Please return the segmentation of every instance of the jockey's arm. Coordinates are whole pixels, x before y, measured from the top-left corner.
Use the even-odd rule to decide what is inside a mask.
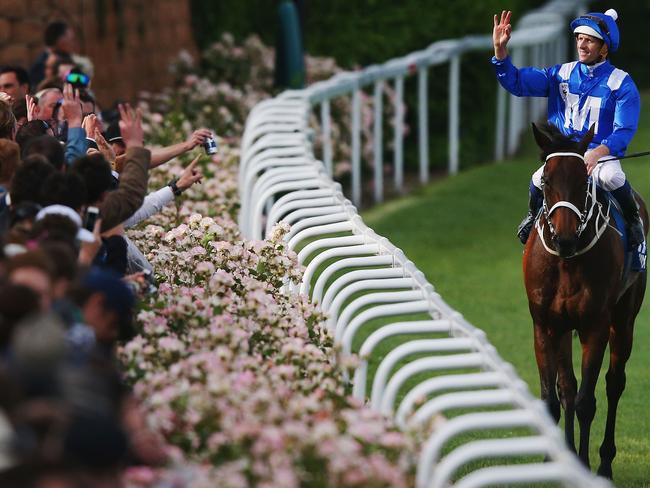
[[[492,63],[495,69],[497,79],[501,86],[513,95],[521,97],[528,96],[547,97],[549,94],[551,80],[553,76],[551,72],[552,68],[541,69],[533,67],[518,68],[513,65],[510,57],[500,60],[493,56]]]
[[[616,101],[613,125],[613,129],[611,133],[600,142],[609,148],[610,154],[617,156],[623,156],[637,129],[640,113],[640,97],[637,89],[634,83],[628,75],[616,93]]]

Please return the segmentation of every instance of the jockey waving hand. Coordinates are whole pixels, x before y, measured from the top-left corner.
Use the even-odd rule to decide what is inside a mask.
[[[516,96],[546,97],[548,101],[547,120],[564,134],[577,142],[595,125],[595,135],[584,157],[587,171],[601,188],[610,192],[620,205],[630,234],[630,244],[635,248],[644,241],[643,227],[632,191],[618,159],[598,164],[599,160],[614,156],[622,157],[637,129],[640,110],[640,98],[637,88],[628,73],[614,67],[607,59],[608,54],[617,50],[619,46],[619,32],[616,22],[618,16],[615,10],[610,9],[603,13],[590,13],[579,17],[570,23],[575,37],[579,60],[542,69],[532,67],[518,68],[513,65],[507,51],[507,44],[511,36],[511,12],[503,11],[500,18],[494,16],[493,42],[495,55],[492,59],[498,81],[507,91]],[[543,198],[541,188],[542,166],[533,174],[530,186],[529,212],[517,231],[522,243],[526,243],[536,217],[541,207]]]

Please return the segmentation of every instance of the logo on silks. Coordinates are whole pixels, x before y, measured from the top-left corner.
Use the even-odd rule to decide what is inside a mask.
[[[636,252],[634,253],[639,265],[636,269],[639,271],[645,271],[647,268],[647,245],[645,241],[638,246]]]
[[[560,83],[559,85],[559,89],[561,94],[562,100],[566,103],[568,91],[568,83]]]
[[[595,133],[598,133],[598,122],[600,114],[601,104],[602,100],[597,97],[587,96],[582,107],[580,107],[580,99],[579,95],[569,92],[567,87],[561,87],[563,95],[563,100],[565,104],[564,125],[567,128],[571,127],[575,130],[581,131],[585,126],[588,128],[595,124]],[[563,91],[566,89],[566,93]]]

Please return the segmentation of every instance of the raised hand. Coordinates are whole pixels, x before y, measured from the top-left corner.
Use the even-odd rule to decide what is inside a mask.
[[[200,169],[195,168],[201,156],[197,156],[185,169],[177,181],[177,187],[182,191],[184,191],[195,183],[200,181],[203,176]]]
[[[27,109],[27,120],[30,121],[38,119],[38,115],[40,110],[35,98],[28,94],[26,94],[25,97]]]
[[[82,126],[84,129],[88,138],[94,138],[95,131],[97,126],[97,116],[94,114],[89,114],[83,118]]]
[[[6,104],[11,106],[13,102],[13,98],[5,92],[1,91],[0,92],[0,101]]]
[[[188,151],[199,145],[204,143],[206,139],[212,136],[210,129],[205,128],[201,128],[194,131],[185,143]]]
[[[106,140],[100,131],[98,127],[95,127],[94,132],[94,138],[97,144],[99,151],[102,153],[106,160],[112,163],[115,161],[116,157],[114,150],[111,146]]]
[[[81,127],[83,114],[82,111],[82,105],[79,96],[79,91],[70,84],[66,83],[63,89],[63,100],[61,108],[63,112],[64,118],[68,123],[68,127],[72,128],[75,127]]]
[[[142,126],[142,115],[140,110],[134,111],[132,107],[128,103],[118,105],[118,109],[120,114],[120,118],[119,125],[122,138],[127,148],[132,147],[142,147],[143,145],[144,134]]]
[[[512,11],[502,11],[500,19],[499,20],[498,15],[494,14],[493,41],[495,52],[495,57],[500,60],[505,58],[508,55],[506,47],[511,37],[512,31],[512,27],[510,23]]]

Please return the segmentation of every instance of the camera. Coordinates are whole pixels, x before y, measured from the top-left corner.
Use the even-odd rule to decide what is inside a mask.
[[[218,146],[216,141],[214,137],[210,137],[206,138],[205,142],[202,145],[207,155],[212,155],[218,152]]]

